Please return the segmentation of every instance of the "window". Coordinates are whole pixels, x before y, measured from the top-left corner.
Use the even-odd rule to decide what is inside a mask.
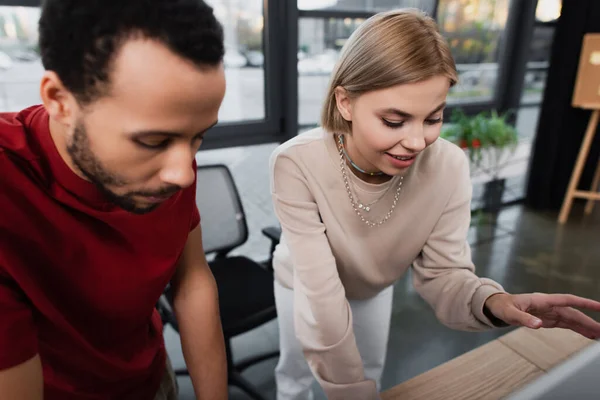
[[[298,117],[300,126],[316,124],[319,119],[330,76],[339,57],[341,48],[349,36],[364,19],[308,18],[301,18],[299,22],[298,80],[299,113]]]
[[[259,0],[229,1],[220,0],[208,0],[224,27],[226,40],[226,53],[224,61],[228,87],[219,118],[221,122],[230,122],[260,120],[265,119],[265,78],[263,42],[263,2]],[[39,93],[39,81],[44,71],[37,49],[38,34],[37,25],[41,9],[34,7],[1,6],[0,11],[0,111],[15,111],[40,102]]]
[[[302,12],[299,22],[299,40],[298,59],[299,125],[303,127],[317,124],[330,75],[339,57],[339,53],[346,40],[365,19],[354,14],[343,15],[345,11],[381,11],[399,7],[418,7],[431,15],[437,5],[432,1],[367,0],[312,1],[307,0],[298,0],[299,9],[314,10],[318,7],[319,12]],[[460,81],[450,92],[448,101],[450,105],[493,101],[498,77],[499,61],[509,7],[509,0],[440,0],[437,6],[437,18],[441,33],[447,38],[457,65]],[[333,10],[334,17],[322,12],[323,10]]]
[[[431,13],[435,5],[435,0],[298,0],[298,9],[303,10],[324,10],[347,11],[365,11],[374,13],[388,10],[396,8],[419,8]]]
[[[550,64],[550,58],[555,31],[555,24],[560,16],[562,8],[562,0],[538,0],[536,8],[536,19],[530,44],[528,61],[526,65],[527,70],[525,75],[521,100],[522,104],[528,106],[535,106],[541,104],[546,83],[548,69]]]
[[[470,103],[493,100],[495,95],[494,91],[498,77],[500,52],[509,10],[509,0],[439,0],[437,18],[441,33],[447,38],[459,72],[459,84],[452,89],[449,95],[449,104]]]
[[[42,66],[37,48],[38,37],[37,24],[39,17],[39,7],[24,7],[0,6],[0,112],[15,111],[40,102],[39,91],[39,81],[44,71]]]
[[[224,59],[227,83],[227,90],[219,118],[220,122],[227,122],[261,120],[265,118],[265,76],[263,0],[205,0],[214,8],[215,14],[224,26],[226,51]]]
[[[318,6],[319,12],[314,12],[305,11],[300,14],[298,34],[298,120],[300,128],[316,125],[320,119],[321,107],[323,103],[331,73],[340,55],[340,51],[348,38],[365,19],[368,15],[381,11],[404,7],[418,8],[430,14],[434,12],[435,0],[350,0],[326,1],[298,0],[298,7],[302,10],[315,10]],[[366,13],[365,17],[355,17],[351,12],[362,12]],[[334,16],[320,13],[324,10],[330,10]]]
[[[528,63],[528,69],[525,76],[521,100],[522,103],[534,103],[539,104],[542,100],[546,82],[548,63]]]

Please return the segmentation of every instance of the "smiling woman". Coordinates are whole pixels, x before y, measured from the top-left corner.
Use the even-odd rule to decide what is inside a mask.
[[[589,337],[600,335],[600,324],[570,309],[571,305],[598,310],[600,303],[567,296],[531,294],[509,295],[498,282],[476,276],[467,239],[471,213],[470,204],[472,190],[468,159],[459,147],[439,137],[447,98],[458,77],[449,46],[432,19],[415,10],[398,10],[377,14],[361,24],[345,43],[326,92],[320,127],[301,134],[278,147],[270,158],[271,192],[275,211],[282,228],[282,238],[274,253],[275,291],[280,337],[281,356],[276,371],[278,399],[309,399],[312,381],[315,377],[328,397],[352,400],[377,399],[385,360],[395,282],[411,268],[415,290],[433,308],[438,319],[449,328],[476,331],[513,324],[536,328],[541,326],[569,328]]]
[[[329,131],[347,135],[345,150],[353,161],[351,165],[361,173],[365,170],[374,170],[388,176],[393,176],[412,165],[416,156],[439,137],[446,96],[451,80],[444,76],[440,76],[411,84],[401,84],[377,91],[367,90],[355,90],[352,95],[340,85],[334,89],[335,107],[330,120],[326,113],[323,118],[323,127]],[[382,86],[376,80],[380,79],[380,75],[372,75],[373,88]],[[342,117],[345,123],[336,127],[335,123],[338,112]],[[364,177],[367,182],[380,183],[382,178]],[[387,82],[393,82],[393,77],[384,77],[391,79]],[[351,129],[345,128],[349,122]],[[363,165],[359,170],[355,165]],[[395,107],[388,107],[391,103]]]
[[[435,24],[431,19],[413,20],[414,12],[387,17],[382,13],[380,25],[363,24],[355,32],[345,47],[333,73],[322,114],[321,125],[327,131],[348,136],[344,146],[354,164],[360,166],[361,170],[377,170],[394,177],[403,169],[412,165],[412,157],[422,151],[439,137],[444,107],[449,88],[457,82],[458,78],[453,59],[444,40],[439,34],[419,35],[410,33],[422,30],[436,32]],[[408,160],[400,160],[395,156],[408,157]],[[374,183],[381,183],[381,178],[376,177]],[[412,49],[413,54],[409,56],[408,49]],[[398,133],[397,128],[403,128],[402,133]]]

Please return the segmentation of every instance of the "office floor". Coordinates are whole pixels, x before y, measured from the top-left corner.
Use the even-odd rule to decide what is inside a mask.
[[[502,284],[508,292],[516,293],[537,291],[571,293],[600,300],[600,247],[598,243],[598,231],[600,227],[600,206],[591,218],[583,218],[579,206],[574,210],[568,224],[562,228],[557,225],[555,213],[534,213],[518,205],[505,209],[498,215],[495,222],[485,221],[472,227],[469,238],[478,275],[491,278]],[[451,330],[438,323],[431,310],[413,290],[408,275],[396,284],[387,360],[382,383],[384,390],[419,374],[504,334],[508,330],[498,330],[481,333],[460,332]],[[242,359],[249,355],[276,349],[278,345],[278,329],[274,321],[256,330],[235,339],[233,351],[235,359]],[[275,384],[272,372],[277,360],[269,360],[248,370],[245,375],[268,399],[275,399]],[[177,335],[168,329],[166,335],[167,347],[175,366],[184,366]],[[193,391],[189,379],[180,377],[180,399],[193,399]],[[232,400],[248,399],[235,389],[231,389],[230,395]],[[316,400],[325,398],[316,386]]]

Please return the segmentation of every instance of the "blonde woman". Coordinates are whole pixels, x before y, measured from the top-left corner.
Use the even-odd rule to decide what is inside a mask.
[[[447,44],[432,20],[414,9],[381,13],[364,22],[348,40],[332,77],[322,116],[322,127],[300,135],[281,145],[271,157],[271,187],[274,206],[284,234],[274,256],[276,302],[279,318],[281,357],[276,370],[278,400],[310,398],[310,387],[315,377],[330,399],[377,399],[388,339],[394,282],[411,267],[415,289],[433,308],[439,320],[451,328],[474,331],[509,325],[570,328],[588,337],[600,337],[600,325],[572,307],[600,310],[600,303],[569,295],[507,294],[497,282],[476,276],[466,236],[470,222],[471,185],[467,158],[459,148],[439,137],[448,89],[457,82],[456,68]]]

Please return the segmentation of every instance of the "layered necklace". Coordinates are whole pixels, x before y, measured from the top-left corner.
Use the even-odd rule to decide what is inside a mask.
[[[384,217],[376,221],[366,219],[362,212],[371,212],[371,207],[384,197],[393,185],[391,184],[381,197],[368,204],[361,202],[357,195],[353,194],[349,178],[348,177],[347,162],[360,172],[370,175],[382,175],[382,172],[374,173],[368,173],[359,168],[350,158],[345,149],[343,135],[338,135],[338,149],[340,157],[340,167],[344,182],[345,187],[351,204],[356,214],[362,222],[371,227],[381,226],[390,219],[396,207],[402,187],[403,181],[403,176],[400,176],[400,180],[396,189],[393,202],[391,208],[384,216]],[[356,188],[353,189],[356,193]]]

